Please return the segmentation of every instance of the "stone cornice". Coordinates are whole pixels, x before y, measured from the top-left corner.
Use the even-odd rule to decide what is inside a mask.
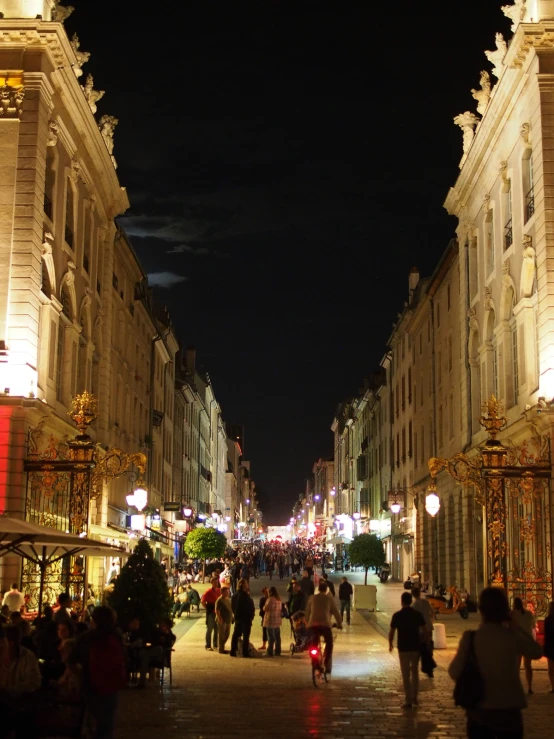
[[[53,68],[52,73],[25,73],[25,79],[29,75],[35,87],[41,74],[46,80],[42,89],[47,91],[46,100],[51,102],[55,90],[65,106],[82,140],[78,142],[76,153],[84,158],[85,152],[93,161],[95,174],[91,178],[103,192],[101,199],[106,208],[106,217],[110,219],[123,213],[130,206],[125,189],[121,187],[109,153],[73,69],[77,64],[75,52],[62,25],[56,22],[46,22],[36,19],[0,19],[0,51],[17,48],[30,53],[35,49],[46,54]],[[69,141],[69,132],[65,130]]]
[[[522,68],[531,49],[534,48],[549,48],[554,49],[554,21],[543,21],[539,23],[520,23],[512,40],[503,63],[510,69],[515,69]]]

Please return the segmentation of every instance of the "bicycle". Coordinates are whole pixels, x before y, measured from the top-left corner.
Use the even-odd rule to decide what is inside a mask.
[[[326,655],[325,640],[323,634],[320,633],[317,638],[317,642],[313,642],[309,650],[312,667],[312,679],[313,683],[316,688],[323,682],[327,683],[329,680],[329,674],[326,667]],[[337,628],[335,623],[332,628]]]

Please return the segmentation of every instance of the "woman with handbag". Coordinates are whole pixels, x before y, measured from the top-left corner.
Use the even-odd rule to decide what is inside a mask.
[[[527,706],[519,672],[521,654],[530,659],[542,658],[542,650],[539,644],[528,635],[516,627],[511,617],[508,601],[503,588],[489,587],[482,591],[479,602],[482,623],[476,631],[466,631],[460,641],[457,653],[449,667],[449,676],[457,682],[454,694],[455,702],[467,710],[467,735],[469,739],[521,739],[524,735],[521,709]]]

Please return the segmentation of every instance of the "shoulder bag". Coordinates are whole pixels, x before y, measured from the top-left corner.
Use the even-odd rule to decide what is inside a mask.
[[[475,650],[475,631],[471,631],[469,649],[465,665],[460,675],[456,681],[453,695],[455,704],[465,709],[475,709],[484,697],[484,681],[478,665]]]

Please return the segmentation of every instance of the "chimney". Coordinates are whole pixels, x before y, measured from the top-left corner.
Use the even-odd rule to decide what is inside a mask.
[[[196,365],[196,350],[194,346],[188,346],[186,350],[185,363],[186,361],[186,367],[189,373],[194,377]]]
[[[419,281],[419,269],[414,265],[411,269],[409,276],[409,304],[413,303],[412,302],[414,293]]]

